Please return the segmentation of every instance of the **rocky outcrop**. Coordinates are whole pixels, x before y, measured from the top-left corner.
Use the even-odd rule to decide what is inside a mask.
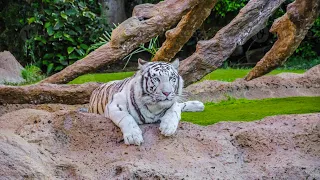
[[[269,179],[273,178],[288,179],[320,179],[320,114],[312,114],[268,117],[261,121],[246,123],[235,122],[221,123],[205,127],[181,122],[176,134],[172,137],[165,137],[160,134],[157,124],[145,125],[141,126],[145,142],[141,147],[124,145],[121,133],[110,120],[98,115],[65,110],[54,112],[30,109],[23,109],[0,116],[0,177],[12,179],[137,179],[255,179]]]
[[[21,76],[21,72],[23,69],[23,67],[21,65],[9,51],[3,51],[5,52],[0,52],[0,84],[7,83],[20,83],[25,81]]]
[[[238,98],[255,99],[287,97],[300,96],[320,96],[320,65],[318,65],[303,74],[287,73],[282,73],[275,76],[266,76],[255,79],[250,81],[246,81],[242,79],[237,79],[236,81],[228,83],[228,82],[215,81],[211,80],[209,81],[205,81],[191,85],[186,88],[186,93],[189,99],[195,99],[200,100],[204,102],[210,102],[215,101],[215,102],[226,99],[229,97]]]

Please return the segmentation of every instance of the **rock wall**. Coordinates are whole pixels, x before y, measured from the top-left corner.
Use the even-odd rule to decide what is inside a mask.
[[[159,133],[158,124],[145,125],[141,126],[145,142],[141,147],[124,145],[121,133],[110,120],[98,115],[65,110],[53,112],[30,109],[23,109],[0,116],[0,178],[17,179],[164,179],[303,179],[320,179],[320,114],[312,114],[268,117],[260,121],[246,123],[236,122],[220,123],[207,127],[181,122],[177,134],[172,137],[164,137]]]

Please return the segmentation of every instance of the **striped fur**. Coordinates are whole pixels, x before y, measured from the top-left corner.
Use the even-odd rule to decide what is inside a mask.
[[[139,129],[138,124],[151,123],[158,121],[160,121],[160,127],[161,133],[167,136],[172,135],[176,130],[179,121],[181,117],[181,111],[202,111],[204,107],[202,103],[198,101],[192,101],[181,103],[177,103],[182,94],[183,81],[177,70],[180,62],[177,60],[172,63],[156,62],[146,62],[140,59],[139,60],[139,71],[136,72],[134,76],[122,80],[109,82],[98,87],[92,94],[90,99],[89,112],[103,115],[108,118],[110,118],[115,124],[121,128],[124,136],[124,140],[126,144],[133,144],[140,145],[143,141],[141,130]]]

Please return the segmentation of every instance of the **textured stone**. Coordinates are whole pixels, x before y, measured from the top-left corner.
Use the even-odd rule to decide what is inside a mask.
[[[246,81],[242,79],[238,79],[233,82],[225,82],[210,80],[197,83],[193,84],[189,86],[185,89],[189,99],[195,99],[200,100],[204,102],[219,101],[225,99],[229,97],[240,98],[252,99],[275,98],[283,97],[304,96],[320,96],[320,65],[317,65],[303,74],[287,73],[282,73],[275,76],[266,76],[255,79],[250,81]]]
[[[25,81],[21,76],[21,72],[24,68],[21,65],[9,51],[3,51],[5,52],[0,52],[0,84],[6,83],[20,83]]]
[[[224,122],[205,127],[181,122],[176,135],[172,137],[165,137],[160,134],[157,124],[143,125],[141,127],[145,141],[142,146],[126,146],[123,142],[122,135],[119,128],[115,127],[111,121],[99,115],[69,111],[48,112],[43,110],[23,109],[0,116],[0,177],[4,178],[19,179],[29,178],[34,179],[156,179],[253,179],[320,179],[320,114],[293,115],[268,117],[260,121],[246,123],[234,122]]]

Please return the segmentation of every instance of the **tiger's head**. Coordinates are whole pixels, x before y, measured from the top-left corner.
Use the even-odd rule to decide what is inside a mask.
[[[141,78],[140,82],[142,90],[142,100],[147,104],[157,104],[161,106],[168,106],[177,101],[180,96],[181,96],[182,92],[183,85],[183,81],[182,77],[178,73],[179,61],[177,58],[173,63],[159,62],[148,62],[141,59],[138,60]]]

